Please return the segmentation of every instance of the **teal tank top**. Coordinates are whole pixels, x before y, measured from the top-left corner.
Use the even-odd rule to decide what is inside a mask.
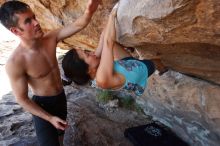
[[[125,77],[125,82],[121,89],[124,89],[132,93],[134,93],[138,96],[141,96],[143,93],[146,87],[148,78],[148,70],[146,66],[143,62],[136,60],[116,60],[118,61],[114,61],[114,71],[121,74]],[[93,80],[91,86],[94,87],[99,88],[96,83],[96,80]]]
[[[125,83],[122,88],[135,93],[138,96],[142,95],[145,89],[147,84],[148,74],[148,70],[146,66],[143,62],[136,60],[116,60],[118,61],[114,61],[114,71],[121,74],[125,77]]]

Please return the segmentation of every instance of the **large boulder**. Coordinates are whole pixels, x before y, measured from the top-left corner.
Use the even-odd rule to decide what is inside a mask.
[[[119,32],[118,39],[120,43],[129,46],[138,46],[140,54],[145,58],[153,57],[153,58],[157,57],[161,58],[164,64],[170,68],[177,71],[195,76],[220,84],[220,19],[220,4],[218,0],[212,0],[208,1],[204,0],[143,0],[136,1],[130,0],[121,0],[118,12],[118,20]]]
[[[152,116],[154,120],[158,120],[168,126],[192,146],[218,146],[220,143],[220,105],[220,97],[219,99],[220,91],[220,86],[208,83],[200,79],[196,79],[173,71],[169,71],[162,76],[157,75],[153,75],[149,80],[148,88],[145,92],[144,96],[138,101],[142,106],[146,114]]]
[[[139,53],[145,58],[160,58],[164,64],[166,66],[176,71],[195,76],[215,83],[220,84],[220,7],[219,0],[165,0],[120,0],[118,10],[117,33],[118,41],[125,46],[132,46],[138,48]],[[45,31],[48,31],[63,26],[72,22],[82,15],[86,7],[87,0],[38,0],[32,1],[26,0],[22,0],[30,5],[33,10],[36,14],[38,20]],[[60,43],[59,46],[63,48],[78,47],[86,49],[95,49],[97,46],[100,34],[107,20],[109,14],[113,6],[119,0],[103,0],[103,5],[101,5],[95,14],[90,24],[82,31]],[[0,3],[4,2],[6,0],[0,0]]]

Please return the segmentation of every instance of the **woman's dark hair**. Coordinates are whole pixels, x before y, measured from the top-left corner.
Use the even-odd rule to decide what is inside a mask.
[[[3,25],[7,28],[13,27],[17,26],[18,19],[15,14],[18,13],[22,13],[28,10],[29,9],[31,8],[26,4],[22,2],[18,1],[7,1],[9,2],[6,2],[1,6],[0,11],[0,20]]]
[[[62,62],[62,67],[64,71],[64,75],[68,78],[75,82],[75,83],[79,85],[83,85],[87,83],[91,79],[89,74],[88,73],[88,64],[85,63],[84,60],[81,59],[77,53],[76,50],[72,49],[73,50],[70,50],[65,54],[63,59]]]

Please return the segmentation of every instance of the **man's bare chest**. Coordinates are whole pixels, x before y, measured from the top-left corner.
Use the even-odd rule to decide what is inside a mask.
[[[53,55],[46,55],[42,54],[38,53],[40,54],[36,54],[29,56],[28,60],[26,60],[26,71],[27,75],[31,78],[43,78],[48,76],[54,72],[54,70],[57,70],[58,66],[58,65],[55,54]]]

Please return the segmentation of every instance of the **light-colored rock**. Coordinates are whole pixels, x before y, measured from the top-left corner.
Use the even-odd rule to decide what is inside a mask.
[[[138,0],[120,0],[117,18],[117,30],[118,41],[125,46],[136,46],[144,58],[161,58],[163,63],[168,67],[179,72],[191,75],[220,84],[220,36],[220,7],[219,0]],[[72,22],[82,15],[86,7],[87,0],[80,1],[78,0],[73,1],[71,0],[46,0],[37,1],[21,0],[29,4],[35,13],[43,29],[47,31],[66,25]],[[84,30],[58,44],[63,48],[78,47],[89,49],[95,49],[97,46],[100,34],[107,20],[109,12],[117,0],[103,0],[103,5],[99,7],[91,22]]]
[[[158,120],[168,126],[172,129],[181,137],[187,142],[188,142],[193,146],[217,146],[220,142],[219,138],[220,136],[220,108],[219,104],[220,100],[220,87],[203,81],[199,79],[194,79],[190,77],[171,71],[169,71],[162,76],[154,75],[150,78],[148,88],[145,92],[144,96],[138,99],[138,101],[142,106],[146,114],[152,116],[154,120]]]
[[[218,0],[151,0],[120,0],[117,18],[117,31],[118,41],[125,46],[136,46],[144,58],[161,58],[164,64],[168,67],[179,72],[191,75],[220,84],[220,19],[220,5]],[[58,0],[54,1],[50,0],[35,0],[37,1],[21,0],[29,4],[35,13],[43,29],[47,31],[66,25],[72,22],[82,15],[86,7],[87,0]],[[100,34],[106,22],[111,9],[118,0],[103,0],[103,5],[99,7],[90,24],[82,31],[60,43],[60,47],[65,48],[74,47],[88,49],[95,49],[97,46]],[[0,4],[4,1],[0,0]]]
[[[35,132],[32,120],[32,117],[30,113],[24,111],[16,102],[14,96],[10,93],[2,97],[4,98],[0,100],[0,114],[1,112],[0,119],[0,145],[3,146],[15,145],[34,146],[38,146]],[[7,111],[9,112],[4,112]]]
[[[127,46],[136,46],[143,58],[153,58],[160,57],[165,65],[172,69],[183,73],[192,75],[220,84],[220,19],[220,6],[219,1],[215,0],[205,1],[207,0],[140,0],[136,1],[130,0],[121,0],[119,5],[118,14],[118,38],[119,42]]]
[[[120,31],[119,40],[125,44],[128,44],[137,46],[145,43],[162,44],[189,43],[206,43],[216,45],[220,45],[220,37],[219,39],[220,25],[219,27],[220,21],[218,20],[219,12],[219,2],[216,0],[212,0],[208,1],[204,0],[193,0],[195,1],[187,0],[140,0],[136,1],[130,0],[120,0],[118,12],[118,20]]]

